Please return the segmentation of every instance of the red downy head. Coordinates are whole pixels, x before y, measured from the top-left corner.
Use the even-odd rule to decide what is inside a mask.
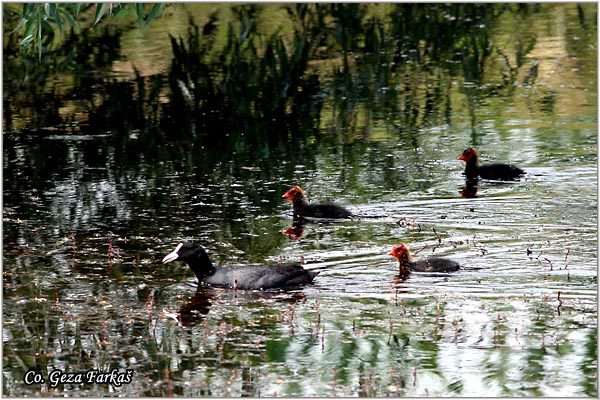
[[[399,261],[403,259],[409,259],[410,257],[410,252],[407,246],[403,244],[398,244],[392,248],[388,254],[399,260]]]
[[[479,155],[477,151],[473,148],[468,148],[463,151],[463,152],[458,158],[459,160],[463,160],[467,163],[473,163],[477,164],[479,160]]]
[[[294,202],[302,200],[304,197],[302,190],[299,186],[294,186],[285,193],[282,197],[294,203]]]
[[[412,257],[409,250],[407,246],[403,244],[398,244],[392,248],[388,254],[392,256],[398,260],[398,264],[399,270],[401,274],[406,273],[409,269]]]

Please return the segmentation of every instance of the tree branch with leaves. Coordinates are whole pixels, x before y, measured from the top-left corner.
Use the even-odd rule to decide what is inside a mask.
[[[93,23],[84,29],[91,29],[107,17],[115,17],[119,15],[134,14],[141,30],[158,16],[163,14],[165,9],[165,3],[155,3],[151,4],[139,3],[41,3],[3,4],[3,15],[5,27],[15,26],[8,34],[16,35],[22,52],[26,53],[37,51],[40,60],[44,51],[51,47],[56,40],[57,34],[62,35],[64,28],[81,29],[79,22],[83,16],[90,16],[93,11]]]

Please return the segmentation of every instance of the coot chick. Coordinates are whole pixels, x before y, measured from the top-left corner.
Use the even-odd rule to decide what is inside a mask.
[[[352,213],[343,207],[335,204],[312,204],[305,200],[303,190],[298,186],[294,186],[285,193],[282,197],[292,202],[295,218],[300,217],[311,218],[334,219],[344,219],[352,217]]]
[[[163,258],[162,262],[182,261],[186,263],[196,275],[199,283],[214,287],[247,290],[261,290],[296,286],[311,283],[319,272],[305,270],[300,264],[289,263],[272,266],[264,265],[255,265],[226,268],[213,265],[203,247],[190,241],[179,244],[174,251]]]
[[[483,179],[496,180],[513,180],[518,178],[526,173],[524,170],[511,164],[500,163],[496,163],[479,165],[479,155],[476,149],[472,148],[468,148],[457,158],[466,162],[465,174],[468,179],[475,179],[479,177]]]
[[[445,258],[431,257],[424,260],[413,261],[409,250],[407,246],[403,244],[395,245],[388,254],[392,256],[398,260],[399,271],[401,275],[405,274],[409,271],[422,272],[439,272],[441,273],[454,272],[460,269],[460,265],[456,262]]]

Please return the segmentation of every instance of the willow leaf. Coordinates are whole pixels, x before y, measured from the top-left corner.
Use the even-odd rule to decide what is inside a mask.
[[[144,3],[137,3],[136,6],[136,13],[138,21],[138,26],[139,24],[140,30],[144,25],[144,12],[145,8]]]
[[[102,18],[106,12],[107,8],[109,7],[109,3],[102,3],[96,6],[95,20],[94,25],[96,25]]]
[[[156,16],[158,12],[164,9],[164,5],[163,4],[155,3],[150,11],[146,17],[144,22],[144,26],[148,25]]]

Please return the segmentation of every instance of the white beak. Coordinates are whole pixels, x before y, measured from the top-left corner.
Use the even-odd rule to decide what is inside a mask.
[[[175,250],[164,257],[162,261],[164,263],[168,263],[177,260],[179,256],[178,253],[179,249],[182,247],[183,243],[180,243],[175,249]]]

